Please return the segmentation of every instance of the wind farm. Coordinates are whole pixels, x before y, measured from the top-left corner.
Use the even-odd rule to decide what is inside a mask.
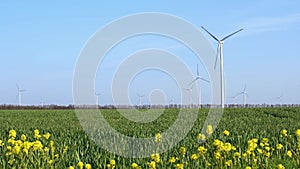
[[[272,0],[241,2],[220,1],[216,3],[208,1],[157,1],[131,1],[105,2],[99,1],[79,2],[57,1],[40,3],[27,1],[4,1],[1,6],[0,49],[0,75],[1,79],[0,88],[0,169],[174,169],[295,169],[300,167],[300,79],[300,59],[298,50],[300,29],[300,1],[270,1]]]

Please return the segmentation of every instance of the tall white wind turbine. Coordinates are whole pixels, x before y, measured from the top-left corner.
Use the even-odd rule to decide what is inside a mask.
[[[217,38],[202,26],[200,27],[205,31],[214,39],[218,42],[217,54],[216,57],[215,61],[214,68],[216,68],[217,62],[219,57],[220,63],[220,70],[221,88],[221,108],[224,108],[225,93],[224,82],[224,69],[223,64],[222,47],[223,45],[225,40],[237,33],[243,30],[244,29],[239,29],[239,30],[230,34],[226,36],[220,40]]]
[[[20,89],[18,85],[18,84],[16,84],[17,90],[18,104],[20,107],[22,104],[22,92],[27,91],[23,89]]]
[[[200,84],[200,80],[202,80],[206,82],[210,83],[210,81],[205,79],[201,77],[199,72],[198,65],[197,63],[197,74],[196,78],[189,84],[191,85],[197,82],[198,90],[198,104],[200,107],[202,103],[201,100],[202,100],[201,97],[201,91]]]

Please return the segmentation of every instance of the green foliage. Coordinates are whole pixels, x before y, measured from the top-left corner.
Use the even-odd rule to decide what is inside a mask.
[[[0,149],[0,168],[20,168],[20,165],[16,166],[8,164],[8,159],[6,155],[10,130],[16,130],[17,134],[16,139],[20,139],[22,133],[28,137],[28,140],[34,142],[34,130],[38,129],[41,134],[49,132],[52,136],[48,139],[54,141],[56,149],[56,153],[61,155],[49,168],[66,168],[70,166],[78,167],[77,165],[80,161],[91,164],[95,168],[103,168],[112,167],[110,160],[114,159],[116,163],[115,168],[130,168],[133,162],[143,168],[149,168],[152,164],[150,162],[154,160],[161,161],[156,163],[156,168],[179,168],[183,166],[186,168],[244,168],[247,166],[254,168],[277,168],[277,164],[282,164],[287,168],[298,168],[300,162],[299,151],[296,149],[299,143],[295,135],[295,131],[300,128],[300,108],[258,108],[254,109],[225,109],[220,123],[215,131],[204,144],[197,139],[198,134],[202,131],[203,125],[209,109],[200,109],[197,120],[194,126],[185,139],[176,146],[165,153],[152,157],[137,159],[125,158],[112,154],[97,146],[86,134],[82,128],[78,120],[74,110],[0,110],[0,139],[5,144]],[[110,125],[119,132],[131,137],[154,137],[157,133],[161,133],[168,129],[178,117],[179,109],[166,109],[162,115],[157,119],[148,123],[139,123],[133,122],[125,118],[115,110],[101,110],[101,112]],[[250,155],[246,158],[234,159],[233,154],[238,151],[241,155],[246,152],[249,147],[248,141],[255,138],[258,139],[258,145],[262,142],[263,138],[268,138],[270,150],[270,157],[265,157],[255,150],[255,157]],[[232,150],[227,154],[213,145],[216,139],[220,140],[224,143],[229,143],[237,149]],[[204,156],[199,155],[198,148],[201,146],[205,147],[206,151]],[[220,150],[221,160],[217,160],[214,154]],[[178,158],[175,163],[168,162],[171,157]],[[283,136],[281,133],[284,128],[288,131],[287,136]],[[28,163],[26,168],[34,168],[36,164]],[[285,154],[292,149],[293,156],[289,157]],[[277,144],[282,144],[283,148],[279,150],[276,149]],[[49,144],[48,140],[41,141],[45,146]],[[64,155],[62,151],[68,145],[68,150]],[[227,130],[231,133],[227,136],[222,132]],[[186,154],[182,154],[183,147],[186,148]],[[253,158],[257,160],[256,164],[253,163]],[[142,111],[138,113],[147,113],[147,111]],[[232,160],[231,166],[228,160]]]

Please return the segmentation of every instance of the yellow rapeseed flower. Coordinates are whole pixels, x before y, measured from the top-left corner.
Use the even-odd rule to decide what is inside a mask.
[[[15,160],[16,159],[10,159],[8,162],[8,164],[13,165]]]
[[[192,154],[191,157],[192,160],[197,160],[198,159],[198,155],[196,154]]]
[[[177,169],[184,169],[184,164],[176,164],[175,167]]]
[[[65,146],[63,150],[63,153],[66,153],[68,150],[68,146]]]
[[[160,133],[157,133],[155,136],[155,142],[157,143],[162,141],[162,137]]]
[[[220,159],[221,158],[221,154],[219,152],[215,152],[214,155],[214,156],[216,159]]]
[[[86,164],[85,167],[87,169],[92,169],[92,168],[91,164]]]
[[[110,159],[110,163],[114,169],[114,166],[115,168],[116,163],[114,159],[112,159],[111,161]]]
[[[279,151],[280,150],[283,148],[283,145],[281,144],[277,144],[276,147]]]
[[[47,140],[50,138],[51,135],[48,131],[47,133],[42,136]]]
[[[207,134],[211,135],[213,133],[213,129],[212,125],[207,125],[206,132]]]
[[[0,147],[4,146],[4,144],[2,140],[0,140]]]
[[[291,150],[287,151],[286,155],[289,157],[293,157],[291,156],[293,155],[291,151],[289,151]]]
[[[171,157],[169,160],[170,163],[175,163],[176,162],[176,158],[175,157]]]
[[[69,166],[68,169],[76,169],[72,166]]]
[[[226,143],[222,146],[222,150],[227,151],[225,152],[230,152],[232,149],[232,147],[230,143]]]
[[[150,161],[152,162],[148,163],[149,168],[152,169],[156,169],[156,162],[154,161]]]
[[[235,152],[234,155],[235,158],[240,158],[241,156],[241,154],[239,152]]]
[[[281,130],[281,135],[283,136],[287,136],[288,131],[286,129],[282,129],[284,130]]]
[[[232,160],[229,160],[225,162],[226,167],[227,166],[231,166],[232,164]]]
[[[278,164],[277,167],[279,169],[285,169],[285,168],[282,164]]]
[[[41,142],[37,140],[37,142],[36,140],[33,144],[33,149],[35,150],[39,150],[43,148],[43,146]]]
[[[12,151],[12,147],[11,146],[7,146],[7,149],[8,151]]]
[[[270,155],[270,152],[266,152],[264,155],[267,157],[270,157],[271,153]]]
[[[197,139],[201,141],[205,141],[206,137],[204,134],[198,134]]]
[[[247,167],[244,169],[253,169],[249,166],[245,166]]]
[[[263,150],[259,148],[257,148],[257,152],[260,154],[264,153],[263,152]]]
[[[155,161],[156,163],[160,163],[161,162],[160,155],[159,153],[154,153],[156,154],[151,154],[151,159]]]
[[[23,151],[25,154],[28,154],[29,150],[28,152],[28,149],[24,148]]]
[[[217,139],[215,139],[213,143],[213,145],[220,149],[223,145],[224,143],[221,141]]]
[[[50,165],[51,165],[55,162],[53,160],[49,160],[48,163]]]
[[[14,130],[10,130],[9,133],[9,137],[15,139],[17,134],[18,133]]]
[[[132,163],[131,167],[133,168],[131,169],[141,169],[141,167],[136,163]]]
[[[15,146],[13,149],[13,153],[15,154],[19,154],[21,151],[21,147],[19,146]]]
[[[81,162],[78,162],[77,166],[81,169],[83,169],[84,163],[80,161]]]
[[[199,146],[198,151],[201,155],[205,154],[207,150],[204,146]]]
[[[22,134],[21,136],[21,140],[24,141],[26,141],[27,138],[26,135]]]
[[[183,157],[186,153],[186,148],[184,147],[180,147],[180,152],[182,156],[183,154]]]
[[[295,133],[297,137],[300,137],[300,129],[299,129],[298,130],[297,129]]]
[[[267,138],[263,138],[262,141],[264,143],[268,143],[269,139]]]
[[[223,133],[224,135],[229,136],[230,134],[231,133],[227,130],[224,130]]]

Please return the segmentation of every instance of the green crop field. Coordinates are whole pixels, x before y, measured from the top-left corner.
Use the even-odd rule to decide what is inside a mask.
[[[86,135],[79,122],[74,110],[0,110],[0,168],[54,168],[56,169],[75,168],[156,168],[160,169],[169,168],[241,168],[245,169],[264,168],[300,168],[300,129],[300,108],[255,108],[251,109],[225,109],[224,114],[214,133],[210,134],[210,127],[207,128],[206,133],[201,133],[204,122],[209,109],[200,109],[197,120],[192,129],[185,138],[173,148],[166,152],[161,154],[154,152],[147,158],[127,158],[116,155],[106,151],[98,146]],[[105,118],[114,129],[121,133],[131,137],[145,137],[156,136],[154,142],[159,145],[160,141],[164,139],[163,135],[158,134],[166,130],[176,120],[179,109],[166,109],[162,115],[157,119],[149,123],[134,123],[121,116],[116,110],[101,110]],[[202,140],[211,134],[211,136],[204,143]]]

